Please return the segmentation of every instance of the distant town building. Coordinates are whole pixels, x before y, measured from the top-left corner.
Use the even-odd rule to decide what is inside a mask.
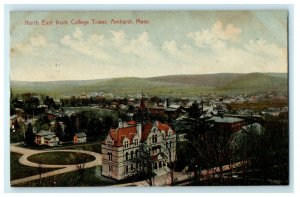
[[[82,132],[78,132],[80,133],[76,133],[73,138],[73,143],[76,144],[86,143],[87,141],[87,137],[86,133]]]
[[[52,132],[43,130],[35,134],[35,140],[34,142],[39,145],[47,145],[52,147],[53,146],[57,146],[59,143],[59,138],[57,137],[56,136],[54,132]]]
[[[214,121],[214,126],[217,131],[221,132],[226,133],[229,135],[233,132],[236,132],[240,130],[244,125],[244,120],[239,118],[231,117],[221,117],[215,116],[210,119],[210,120]]]

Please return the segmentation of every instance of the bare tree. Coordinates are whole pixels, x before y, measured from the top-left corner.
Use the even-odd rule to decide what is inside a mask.
[[[78,185],[80,186],[84,186],[85,184],[86,168],[86,164],[88,161],[88,156],[89,155],[78,152],[76,152],[75,154],[74,161],[76,165],[78,176],[79,174],[78,179]]]
[[[151,157],[151,150],[149,146],[145,143],[142,143],[139,147],[137,157],[132,160],[136,165],[136,169],[137,175],[145,176],[146,179],[149,185],[152,186],[154,185],[154,175],[155,177],[154,168],[154,162],[152,158]]]
[[[42,186],[43,182],[42,179],[42,175],[44,172],[43,164],[43,160],[41,155],[40,154],[37,162],[38,163],[38,167],[39,181],[39,186]]]

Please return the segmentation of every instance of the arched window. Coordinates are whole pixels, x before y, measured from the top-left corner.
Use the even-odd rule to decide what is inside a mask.
[[[135,158],[134,157],[134,153],[135,152],[131,151],[131,159]]]
[[[126,166],[126,171],[124,172],[128,173],[128,166]]]
[[[135,151],[136,159],[138,156],[138,150]]]
[[[168,144],[169,145],[167,141],[166,143],[166,148],[168,148]]]
[[[129,155],[127,151],[125,155],[125,160],[128,161],[128,155]]]

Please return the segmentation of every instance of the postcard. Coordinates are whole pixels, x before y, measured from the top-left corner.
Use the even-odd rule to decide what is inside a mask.
[[[160,186],[244,186],[289,185],[289,163],[288,42],[288,10],[208,10],[186,11],[10,11],[10,183],[12,187],[65,187],[114,186],[118,187],[135,186],[139,187]]]

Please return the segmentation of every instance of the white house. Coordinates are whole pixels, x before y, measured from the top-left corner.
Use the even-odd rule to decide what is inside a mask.
[[[86,133],[82,132],[78,132],[80,133],[77,133],[74,135],[73,140],[74,144],[86,143],[87,141],[87,137]]]
[[[35,134],[35,143],[39,145],[40,145],[57,146],[59,143],[59,138],[57,137],[56,136],[54,132],[52,132],[43,130]]]
[[[176,134],[169,125],[163,124],[158,121],[141,124],[133,121],[122,123],[121,121],[118,128],[110,130],[106,139],[102,143],[102,175],[108,177],[119,180],[135,175],[137,172],[138,163],[135,163],[135,158],[139,156],[138,151],[142,143],[143,143],[149,147],[151,157],[154,171],[157,174],[166,174],[169,170],[167,163],[175,161],[176,151]]]

